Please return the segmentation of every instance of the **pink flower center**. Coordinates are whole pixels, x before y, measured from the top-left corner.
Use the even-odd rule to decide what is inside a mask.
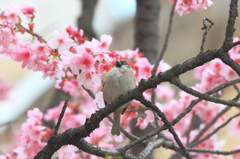
[[[86,76],[87,79],[91,79],[91,74],[89,73],[87,73]]]
[[[107,45],[107,43],[105,42],[103,42],[100,47],[106,47]]]
[[[64,43],[64,39],[58,39],[59,44],[63,44]]]

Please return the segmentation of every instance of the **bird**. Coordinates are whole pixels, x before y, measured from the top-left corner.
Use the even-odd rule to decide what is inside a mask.
[[[137,81],[134,75],[131,67],[129,63],[126,59],[121,59],[116,61],[116,65],[107,73],[106,73],[102,79],[103,91],[103,97],[105,105],[112,103],[114,100],[122,94],[124,94],[133,89],[136,87]],[[118,108],[114,113],[114,118],[113,125],[111,130],[111,134],[114,135],[120,135],[120,118],[121,114],[123,114],[131,102],[131,100]]]

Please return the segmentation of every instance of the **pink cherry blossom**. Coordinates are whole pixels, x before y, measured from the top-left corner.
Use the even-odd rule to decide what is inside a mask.
[[[157,91],[156,95],[157,95],[159,99],[164,100],[169,100],[173,98],[175,94],[175,90],[170,87],[171,86],[165,85],[159,85],[156,89],[156,93]]]
[[[230,123],[229,127],[230,131],[230,134],[234,135],[238,135],[240,130],[240,119],[238,118],[233,119]]]
[[[167,70],[171,68],[171,66],[165,62],[163,61],[165,60],[161,60],[159,63],[159,66],[157,70],[157,73],[166,71]]]
[[[240,52],[240,46],[238,45],[233,47],[231,48],[233,49],[229,50],[230,55],[231,54],[239,54]],[[233,42],[237,42],[240,41],[240,37],[235,37],[233,40]]]
[[[12,25],[14,25],[18,23],[19,21],[18,15],[19,13],[19,7],[10,7],[6,8],[6,9],[4,13],[5,16],[10,20],[11,20]]]
[[[93,38],[92,41],[92,43],[100,48],[102,49],[100,50],[108,50],[110,45],[112,41],[112,37],[109,35],[104,35],[106,34],[102,35],[101,34],[100,40],[101,38],[100,42],[97,40]]]
[[[231,68],[229,66],[225,66],[223,67],[222,67],[220,71],[220,75],[223,77],[228,81],[234,80],[239,78],[238,74]]]
[[[29,110],[27,113],[28,117],[31,118],[35,118],[39,120],[42,120],[43,114],[38,108],[33,108],[33,110]]]
[[[53,49],[58,49],[59,54],[62,54],[64,50],[65,51],[69,50],[69,49],[73,44],[73,40],[69,38],[68,34],[66,33],[68,32],[61,32],[57,30],[55,30],[53,34],[54,34],[54,39],[51,39],[48,43],[49,46]]]
[[[84,71],[82,72],[77,76],[78,84],[90,89],[92,88],[94,84],[100,86],[101,84],[101,78],[97,74],[89,72],[90,71]]]
[[[112,65],[111,67],[108,63],[100,63],[99,65],[99,69],[98,69],[100,74],[102,74],[107,72],[111,69]]]
[[[153,67],[153,65],[147,60],[148,59],[144,57],[140,59],[140,57],[136,63],[135,62],[135,67],[136,65],[138,69],[137,71],[137,75],[136,75],[138,80],[150,78],[148,77],[151,77],[151,71]]]
[[[28,158],[34,158],[34,157],[38,151],[39,152],[46,144],[47,143],[42,142],[39,140],[31,140],[29,144],[28,144],[26,148],[26,152],[28,156]]]
[[[72,145],[66,145],[62,147],[60,147],[62,148],[58,150],[59,156],[58,155],[59,159],[67,159],[65,158],[72,159],[77,159],[81,158],[79,154],[77,153],[76,153],[78,149],[78,148]]]
[[[185,14],[188,14],[194,12],[198,10],[202,10],[207,8],[208,7],[209,7],[214,3],[210,0],[178,0],[176,5],[175,9],[179,14],[181,16]],[[174,3],[174,0],[170,0],[170,2]]]
[[[115,56],[119,56],[123,59],[129,59],[136,58],[140,57],[139,50],[137,47],[135,50],[129,50],[131,49],[120,51],[116,51],[116,53],[115,52],[111,52],[111,54],[116,54]],[[112,56],[114,55],[110,55],[110,57]]]
[[[47,61],[46,57],[42,56],[33,56],[35,55],[31,56],[30,60],[29,60],[27,68],[30,69],[32,69],[34,71],[43,71],[46,65],[47,65]]]
[[[240,153],[234,153],[236,154],[232,154],[233,158],[234,159],[239,159],[240,157]],[[240,149],[240,145],[239,145],[235,147],[234,146],[233,150],[239,150]]]
[[[99,47],[98,46],[93,44],[93,43],[89,41],[85,41],[83,45],[84,48],[86,52],[90,54],[93,53],[93,51],[94,49],[94,52],[99,52],[97,51],[99,51]]]
[[[109,55],[106,53],[98,53],[97,55],[96,53],[95,60],[95,61],[99,61],[101,63],[103,61],[109,61],[110,59]]]
[[[64,91],[69,93],[71,96],[76,97],[80,96],[81,95],[83,91],[81,87],[77,85],[79,84],[78,83],[77,79],[73,78],[69,78],[71,79],[61,80],[63,79],[58,79],[55,84],[55,88],[60,89]]]
[[[23,13],[24,14],[29,18],[33,18],[34,16],[35,11],[36,13],[36,9],[32,6],[28,4],[24,5],[21,9],[21,10]]]
[[[9,154],[4,154],[6,155],[0,155],[0,159],[13,159],[15,158],[11,158],[13,157]]]
[[[74,74],[75,73],[78,73],[79,71],[79,69],[83,71],[95,71],[95,69],[94,65],[95,61],[92,55],[91,55],[87,53],[83,52],[79,58],[75,60],[76,59],[72,59],[75,65],[73,67],[78,69],[73,69]]]
[[[95,96],[94,102],[96,103],[99,108],[104,108],[105,106],[103,98],[103,92],[98,92]]]
[[[48,44],[39,42],[39,40],[35,40],[33,44],[31,45],[31,49],[34,51],[32,52],[38,56],[49,56],[50,54],[50,52],[48,48]]]
[[[84,33],[82,29],[78,30],[79,29],[70,25],[67,25],[66,30],[66,31],[69,35],[71,38],[72,39],[76,42],[79,40],[80,40],[80,43],[83,38],[82,37]]]
[[[18,146],[17,148],[13,149],[14,155],[17,157],[15,159],[29,158],[28,157],[26,152],[26,148],[22,146]]]
[[[27,67],[25,66],[28,65],[29,62],[31,57],[31,50],[28,48],[24,48],[24,47],[20,49],[18,54],[15,56],[15,60],[19,62],[24,62],[22,64],[22,68],[23,68]]]
[[[64,77],[65,74],[63,70],[62,71],[63,65],[62,67],[62,62],[57,60],[53,60],[46,65],[45,66],[43,72],[44,73],[43,78],[50,77],[51,79],[55,78],[59,78]]]

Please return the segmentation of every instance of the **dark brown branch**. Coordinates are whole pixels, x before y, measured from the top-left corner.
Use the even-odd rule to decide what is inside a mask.
[[[123,154],[120,152],[116,150],[111,150],[105,149],[100,147],[87,142],[86,140],[82,139],[81,140],[75,143],[74,142],[74,146],[75,146],[87,153],[97,155],[95,156],[106,157],[106,155],[113,156],[121,156],[125,159],[137,159],[136,157],[128,153],[127,152]]]
[[[149,154],[155,149],[159,147],[163,144],[164,140],[165,139],[159,139],[153,142],[149,142],[147,146],[145,148],[137,157],[139,159],[146,159],[144,158],[148,157]]]
[[[240,41],[236,41],[238,42],[234,42],[232,47],[236,46],[240,44]]]
[[[68,104],[68,100],[65,100],[64,104],[62,108],[61,112],[56,125],[54,129],[54,135],[57,135],[58,131],[59,128],[63,117]]]
[[[204,94],[201,93],[189,87],[188,87],[182,83],[181,82],[179,78],[177,77],[171,79],[171,83],[175,85],[181,89],[182,90],[188,93],[201,99],[203,99],[207,101],[210,101],[216,103],[224,104],[229,106],[240,107],[240,103],[233,100],[227,100],[219,98],[218,98]]]
[[[139,96],[138,100],[143,104],[148,107],[152,109],[153,111],[157,113],[157,114],[162,120],[163,121],[165,126],[167,127],[169,131],[173,136],[175,140],[181,149],[183,154],[186,158],[191,159],[190,155],[189,154],[185,149],[185,148],[179,138],[177,134],[173,128],[171,124],[167,118],[166,117],[164,113],[159,109],[158,108],[158,107],[153,104],[145,99],[144,96]]]
[[[94,93],[90,90],[86,88],[82,85],[82,87],[89,95],[90,97],[91,95],[92,99],[95,99],[95,97]]]
[[[192,146],[196,145],[196,143],[208,129],[219,119],[219,117],[226,113],[229,109],[230,110],[231,107],[226,107],[226,108],[222,110],[219,114],[216,115],[216,117],[214,117],[214,119],[203,128],[193,140],[189,145],[189,147],[194,147]]]
[[[231,155],[237,153],[239,153],[240,151],[240,149],[235,150],[231,151],[220,151],[216,150],[204,149],[190,148],[186,148],[188,152],[192,152],[203,153],[208,153],[222,155]]]
[[[232,43],[233,35],[235,31],[234,25],[235,25],[236,18],[238,15],[238,0],[231,0],[230,6],[229,13],[228,21],[225,34],[225,40],[224,40],[222,48],[226,50],[224,51],[227,51],[231,49],[233,42]]]

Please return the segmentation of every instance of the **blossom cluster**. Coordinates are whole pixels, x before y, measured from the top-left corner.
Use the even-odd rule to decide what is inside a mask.
[[[33,110],[29,110],[27,114],[28,118],[27,121],[22,124],[22,133],[20,139],[19,145],[12,150],[11,152],[7,153],[4,155],[0,156],[1,159],[15,159],[30,158],[34,158],[35,154],[39,151],[46,145],[46,141],[50,136],[52,132],[48,127],[42,126],[42,119],[43,115],[38,108],[34,108]]]
[[[185,14],[188,14],[194,12],[198,10],[202,10],[207,8],[208,7],[209,7],[214,4],[213,3],[211,0],[177,0],[177,3],[175,9],[178,13],[181,16]],[[175,0],[170,0],[171,3],[174,3]]]

